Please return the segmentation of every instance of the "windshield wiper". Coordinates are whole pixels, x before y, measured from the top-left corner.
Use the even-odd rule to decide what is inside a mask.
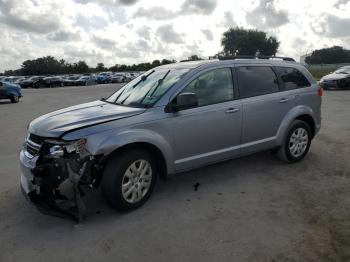
[[[168,70],[166,74],[160,79],[159,79],[157,84],[150,95],[149,96],[149,97],[153,97],[152,96],[155,92],[161,85],[164,80],[170,72],[170,70]],[[140,103],[141,105],[144,100],[148,95],[152,89],[152,87],[145,95],[141,100],[139,103]]]
[[[153,70],[147,75],[145,75],[141,77],[141,79],[132,87],[134,88],[140,83],[145,81],[148,77],[149,76],[155,72],[155,70]]]
[[[142,76],[140,80],[134,85],[133,86],[132,88],[134,89],[137,85],[146,80],[148,77],[149,76],[155,72],[155,70],[152,70],[148,75]],[[118,104],[120,105],[124,104],[124,103],[131,94],[128,95],[124,100],[119,103],[116,102],[121,96],[125,91],[127,89],[124,89],[115,100],[115,102],[114,103],[118,105]]]

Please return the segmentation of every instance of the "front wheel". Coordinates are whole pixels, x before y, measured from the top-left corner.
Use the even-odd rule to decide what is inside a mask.
[[[10,99],[12,103],[18,103],[19,101],[19,96],[15,95],[12,95]]]
[[[290,126],[282,146],[278,149],[277,153],[277,157],[283,161],[287,162],[292,163],[300,161],[305,157],[309,150],[311,143],[311,131],[310,127],[306,122],[299,120],[295,120]]]
[[[115,155],[110,158],[107,164],[103,175],[101,187],[103,195],[107,203],[115,209],[119,211],[125,211],[135,209],[143,205],[149,198],[152,192],[157,179],[156,165],[152,155],[145,151],[141,150],[131,150],[122,154],[121,156]]]

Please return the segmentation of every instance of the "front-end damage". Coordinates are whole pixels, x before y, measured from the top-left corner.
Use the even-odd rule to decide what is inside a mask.
[[[102,168],[103,156],[93,156],[86,148],[86,140],[82,139],[74,141],[68,141],[48,139],[40,137],[30,134],[21,152],[21,164],[22,174],[21,179],[22,189],[27,196],[43,213],[63,217],[68,217],[74,219],[78,222],[81,222],[85,216],[85,205],[82,199],[84,195],[83,188],[94,188],[98,186],[100,180]]]

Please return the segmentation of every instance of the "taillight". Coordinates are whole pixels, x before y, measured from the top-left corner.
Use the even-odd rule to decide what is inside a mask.
[[[318,96],[322,97],[323,95],[323,90],[322,86],[319,86],[318,92]]]

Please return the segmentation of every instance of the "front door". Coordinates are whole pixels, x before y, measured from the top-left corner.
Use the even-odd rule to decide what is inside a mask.
[[[177,172],[193,168],[233,157],[238,156],[240,151],[239,147],[241,134],[242,108],[240,101],[234,100],[235,94],[232,75],[230,68],[219,68],[204,72],[191,81],[180,93],[185,92],[195,93],[198,100],[198,106],[194,108],[183,110],[172,114],[173,136],[173,145],[175,156],[175,167]]]
[[[3,83],[1,81],[0,84],[0,98],[3,99],[3,98],[7,98],[7,92],[5,87]]]

